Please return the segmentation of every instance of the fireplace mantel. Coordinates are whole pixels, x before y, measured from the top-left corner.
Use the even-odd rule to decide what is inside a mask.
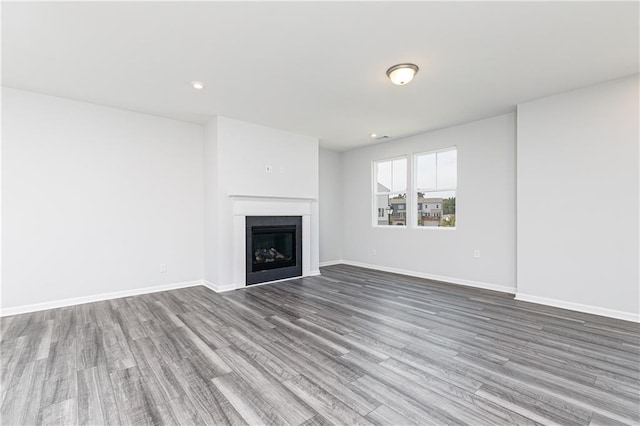
[[[301,197],[279,196],[261,195],[239,194],[230,194],[229,196],[230,198],[245,199],[254,199],[277,200],[298,200],[304,202],[312,202],[318,200],[315,198]]]

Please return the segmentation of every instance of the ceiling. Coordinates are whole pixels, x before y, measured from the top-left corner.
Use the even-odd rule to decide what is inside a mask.
[[[517,103],[639,72],[639,2],[528,2],[268,2],[246,3],[184,2],[2,3],[2,85],[198,123],[216,114],[319,138],[323,147],[345,150],[372,143],[370,132],[397,138],[512,111]],[[388,66],[411,61],[421,68],[414,80],[406,86],[393,86],[384,75]],[[207,87],[199,92],[189,87],[192,80],[203,80]]]

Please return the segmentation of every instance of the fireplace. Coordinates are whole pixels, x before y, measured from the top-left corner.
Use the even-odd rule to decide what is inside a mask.
[[[254,284],[299,276],[302,276],[302,216],[246,216],[246,285]]]

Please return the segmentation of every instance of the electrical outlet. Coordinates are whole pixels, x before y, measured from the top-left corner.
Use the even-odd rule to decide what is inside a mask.
[[[272,173],[273,171],[273,169],[271,165],[266,165],[265,168],[266,173]]]
[[[475,249],[473,255],[474,258],[480,258],[480,251],[479,249]]]
[[[160,264],[159,268],[159,272],[162,273],[166,273],[167,271],[167,265],[165,264]]]

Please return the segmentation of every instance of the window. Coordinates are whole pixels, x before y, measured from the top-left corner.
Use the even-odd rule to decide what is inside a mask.
[[[374,175],[374,198],[375,202],[374,211],[376,214],[374,220],[374,225],[395,225],[406,226],[406,220],[407,173],[407,158],[399,158],[375,162],[374,163],[373,171]],[[384,213],[380,215],[381,210]]]
[[[455,227],[456,221],[457,158],[457,152],[455,148],[445,150],[415,155],[415,190],[417,194],[418,205],[423,204],[422,208],[417,208],[417,226]]]

